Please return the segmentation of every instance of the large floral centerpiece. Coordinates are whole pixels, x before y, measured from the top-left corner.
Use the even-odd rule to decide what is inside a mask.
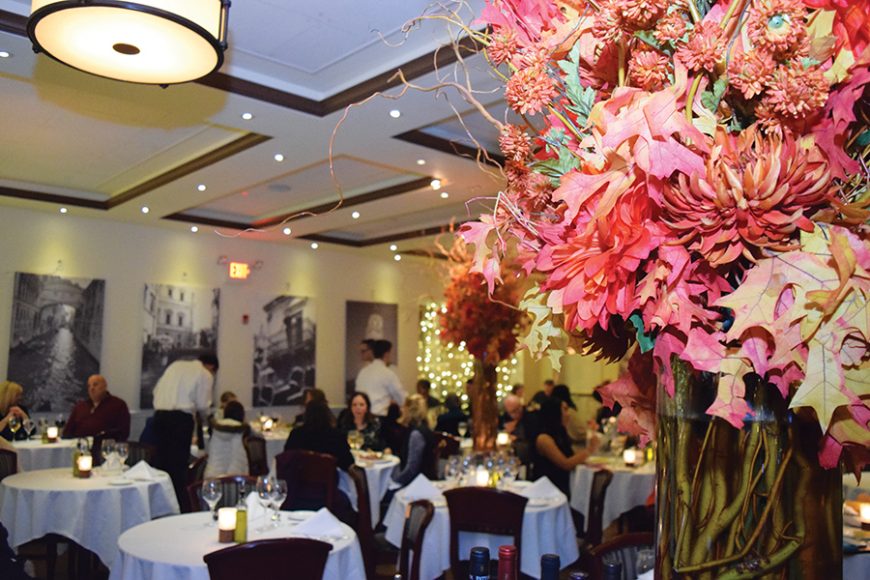
[[[870,3],[839,0],[574,0],[488,0],[480,20],[466,29],[504,80],[504,98],[525,123],[498,123],[507,183],[492,212],[461,228],[465,239],[476,246],[474,269],[493,287],[504,255],[518,256],[526,273],[540,280],[522,302],[534,318],[525,342],[535,352],[556,358],[569,347],[613,359],[631,355],[630,372],[603,393],[624,405],[621,427],[648,439],[654,434],[657,392],[678,401],[693,389],[712,391],[704,409],[718,427],[701,431],[700,449],[681,449],[691,460],[659,477],[659,494],[672,471],[678,527],[696,527],[697,543],[681,536],[660,551],[660,559],[679,571],[727,577],[767,573],[794,555],[809,532],[791,515],[777,512],[774,501],[789,485],[777,467],[760,465],[759,456],[799,464],[773,434],[761,435],[759,401],[782,402],[798,416],[810,415],[818,425],[815,466],[836,467],[842,456],[853,470],[870,461],[870,381],[868,377],[870,250],[867,228],[870,72]],[[725,458],[728,439],[745,453],[732,483],[706,478],[700,466]],[[784,426],[781,440],[795,444],[797,436]],[[731,436],[721,425],[734,431],[749,424],[746,436]]]

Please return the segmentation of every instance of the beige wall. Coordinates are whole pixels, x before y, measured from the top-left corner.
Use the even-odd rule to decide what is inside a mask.
[[[334,404],[344,401],[345,301],[356,300],[399,304],[399,373],[406,388],[413,389],[417,374],[416,366],[418,302],[425,297],[440,294],[440,284],[430,265],[410,260],[395,263],[386,249],[382,258],[323,244],[314,252],[305,241],[281,244],[221,237],[205,226],[196,234],[166,228],[137,226],[113,221],[0,207],[0,378],[7,371],[13,280],[15,271],[106,279],[103,343],[101,367],[113,393],[125,399],[132,408],[138,407],[144,284],[149,283],[182,284],[221,288],[218,390],[234,389],[246,405],[250,404],[254,327],[242,325],[242,316],[263,305],[263,299],[285,294],[314,297],[317,326],[317,358],[316,383]],[[225,267],[216,263],[221,255],[246,262],[263,261],[263,267],[246,282],[229,282]]]

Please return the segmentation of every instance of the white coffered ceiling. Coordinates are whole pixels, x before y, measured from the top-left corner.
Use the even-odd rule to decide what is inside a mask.
[[[72,213],[172,228],[186,228],[196,223],[227,231],[245,230],[244,236],[291,244],[300,237],[352,246],[377,248],[397,239],[404,250],[424,246],[431,238],[418,236],[467,217],[466,200],[493,195],[501,185],[462,153],[462,125],[453,121],[454,109],[464,112],[471,108],[453,92],[408,92],[400,99],[376,98],[350,110],[336,132],[346,104],[361,100],[380,88],[395,98],[401,88],[384,84],[399,66],[420,84],[430,86],[449,73],[451,65],[432,71],[433,54],[452,37],[440,21],[427,22],[406,34],[402,26],[416,15],[441,11],[445,7],[420,0],[332,0],[310,3],[275,0],[239,0],[231,5],[228,55],[223,69],[200,82],[166,88],[132,85],[90,76],[33,53],[22,28],[30,2],[0,0],[0,49],[13,55],[0,61],[0,125],[4,152],[0,157],[0,204],[57,212],[62,204]],[[498,118],[505,114],[498,87],[480,57],[470,57],[466,62],[485,101]],[[494,131],[474,114],[464,117],[488,148],[494,147]],[[333,164],[330,172],[330,140],[335,130]],[[443,182],[439,191],[428,186],[433,177]],[[389,116],[392,108],[402,111],[399,119]],[[291,237],[281,233],[285,225],[292,227]]]

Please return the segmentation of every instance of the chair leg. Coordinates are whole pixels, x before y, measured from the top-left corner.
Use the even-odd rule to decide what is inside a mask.
[[[46,556],[47,576],[47,580],[54,580],[57,557],[57,550],[58,542],[56,538],[49,537],[46,541]]]

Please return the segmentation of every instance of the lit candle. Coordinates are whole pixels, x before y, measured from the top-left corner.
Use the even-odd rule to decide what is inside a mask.
[[[510,445],[510,435],[506,432],[499,432],[497,435],[496,442],[497,446],[506,446]]]
[[[58,438],[59,434],[59,428],[56,426],[49,426],[46,431],[46,435],[48,442],[56,442]]]
[[[489,473],[487,469],[482,466],[478,466],[475,476],[475,482],[477,486],[488,486],[489,480]]]
[[[267,431],[266,432],[270,431],[273,427],[274,421],[270,418],[263,423],[263,431]]]
[[[870,530],[870,503],[861,503],[859,507],[859,517],[861,524],[862,530]]]
[[[638,460],[637,454],[637,450],[633,448],[625,449],[623,453],[623,459],[625,464],[631,466],[636,465]]]
[[[91,472],[93,465],[93,459],[91,455],[83,454],[76,459],[77,463],[78,471],[78,477],[83,478],[90,478]]]
[[[220,543],[230,543],[234,541],[234,534],[237,518],[237,509],[229,507],[218,508],[218,518],[219,540]]]

